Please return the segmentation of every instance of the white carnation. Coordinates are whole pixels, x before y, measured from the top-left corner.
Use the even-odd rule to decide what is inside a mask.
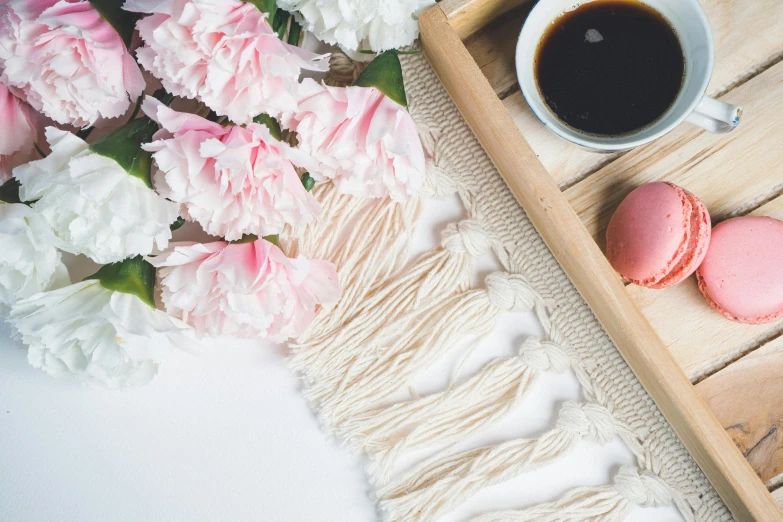
[[[0,280],[0,311],[6,314],[6,308],[18,300],[46,290],[57,288],[70,284],[68,273],[61,260],[61,255],[55,247],[59,242],[43,218],[26,205],[18,204],[0,203]]]
[[[378,52],[410,45],[418,35],[418,27],[417,16],[428,7],[435,4],[435,0],[278,0],[278,6],[283,9],[298,12],[297,18],[306,30],[315,34],[320,40],[333,45],[338,45],[345,50],[354,51],[361,48],[367,48]]]
[[[122,388],[146,384],[157,374],[161,362],[170,351],[172,343],[185,343],[188,339],[188,327],[183,323],[148,305],[136,296],[107,289],[97,280],[89,280],[56,290],[36,294],[12,306],[9,323],[28,348],[28,359],[31,365],[55,376],[73,376],[85,383],[112,388]]]
[[[53,152],[45,158],[15,168],[13,174],[21,182],[20,197],[23,201],[34,201],[32,208],[45,218],[56,235],[64,241],[63,249],[74,254],[85,254],[99,264],[116,262],[132,256],[150,254],[154,248],[165,249],[171,236],[170,225],[178,216],[178,205],[161,197],[137,178],[129,175],[116,161],[91,151],[87,143],[70,133],[48,126],[45,134]]]

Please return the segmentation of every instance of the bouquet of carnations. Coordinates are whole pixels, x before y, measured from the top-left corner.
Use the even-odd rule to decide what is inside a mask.
[[[331,183],[340,194],[405,201],[424,184],[424,153],[407,106],[397,47],[412,42],[416,29],[414,16],[428,1],[282,0],[279,8],[273,0],[0,0],[0,230],[0,306],[14,334],[27,346],[30,364],[53,375],[71,375],[86,383],[122,388],[149,382],[172,347],[186,347],[204,337],[294,339],[308,327],[318,307],[333,306],[342,293],[336,268],[329,261],[286,256],[277,238],[285,230],[305,230],[322,210],[311,190],[316,183]],[[350,52],[363,47],[380,52],[350,87],[331,87],[313,78],[329,69],[329,55],[318,55],[299,47],[303,29]],[[102,267],[81,282],[71,282],[61,252],[87,257]],[[173,242],[171,233],[187,220],[215,238],[208,242]],[[188,112],[173,108],[190,105]]]

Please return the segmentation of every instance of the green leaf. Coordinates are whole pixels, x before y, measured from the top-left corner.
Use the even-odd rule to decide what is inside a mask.
[[[17,179],[12,177],[0,186],[0,201],[8,203],[22,203],[19,196],[20,183]]]
[[[275,119],[266,114],[262,114],[257,116],[253,119],[254,122],[260,124],[267,126],[272,136],[279,141],[283,140],[282,139],[282,133],[281,128],[279,122]]]
[[[378,89],[388,97],[407,109],[407,100],[405,92],[402,70],[397,50],[389,50],[377,56],[359,76],[354,84],[355,86],[374,87]]]
[[[275,234],[276,235],[263,236],[265,237],[261,238],[273,244],[279,248],[280,248],[279,235]]]
[[[142,144],[150,142],[154,133],[158,130],[158,125],[149,118],[145,117],[129,122],[92,143],[89,148],[96,153],[114,160],[131,175],[142,180],[148,187],[152,187],[150,175],[151,161],[151,153],[141,149]]]
[[[140,255],[123,261],[102,266],[96,273],[86,278],[99,280],[101,285],[110,290],[134,295],[150,306],[155,308],[154,298],[155,268]]]
[[[254,242],[258,240],[258,236],[254,234],[244,234],[241,238],[237,240],[229,241],[229,243],[234,244],[243,244],[247,243]]]
[[[120,36],[125,44],[126,48],[130,48],[131,42],[136,23],[140,18],[142,14],[129,12],[122,9],[123,0],[89,0],[92,5],[105,20],[113,26]]]
[[[306,172],[302,175],[301,180],[303,185],[306,191],[310,192],[313,188],[316,182],[314,178],[308,173],[310,172]]]
[[[302,28],[300,24],[294,19],[292,19],[291,22],[287,43],[291,45],[298,46],[301,38],[301,34]]]
[[[262,12],[266,13],[268,16],[268,20],[271,26],[274,16],[277,9],[276,0],[243,0],[244,2],[249,3],[254,5]]]
[[[228,242],[231,244],[244,244],[254,242],[260,238],[254,234],[244,234],[240,239]],[[280,247],[279,240],[279,235],[275,234],[275,235],[264,236],[260,239],[270,242],[279,247]]]
[[[170,225],[170,229],[171,231],[175,231],[182,227],[184,225],[185,221],[180,215],[175,221],[175,222]]]

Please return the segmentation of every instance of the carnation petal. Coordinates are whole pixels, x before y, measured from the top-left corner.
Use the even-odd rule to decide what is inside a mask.
[[[423,185],[425,176],[425,163],[424,152],[413,120],[404,108],[374,87],[354,87],[340,88],[323,86],[317,91],[308,84],[308,97],[300,101],[298,112],[287,116],[287,123],[290,129],[297,132],[299,143],[298,148],[318,162],[318,166],[309,172],[317,179],[331,179],[341,193],[374,198],[389,196],[397,201],[404,201],[418,192]]]
[[[21,0],[11,1],[0,28],[0,80],[32,106],[58,123],[83,127],[93,125],[99,118],[113,118],[124,114],[144,88],[144,82],[139,69],[116,31],[94,8],[88,0],[39,0],[33,3]]]
[[[112,263],[133,256],[150,254],[154,247],[165,249],[171,236],[170,224],[175,221],[179,213],[178,205],[159,196],[139,179],[131,176],[113,160],[90,151],[87,143],[72,134],[49,126],[46,132],[52,151],[47,157],[16,168],[14,174],[21,184],[20,196],[23,201],[33,201],[32,208],[45,219],[54,233],[62,242],[63,250],[76,254],[84,254],[100,264]]]
[[[8,320],[12,328],[28,348],[28,359],[31,365],[56,376],[72,376],[86,384],[111,388],[126,388],[148,383],[157,373],[161,363],[170,351],[174,342],[181,342],[189,337],[189,329],[185,324],[145,304],[133,295],[110,291],[94,279],[55,290],[39,293],[22,300],[13,306]]]
[[[208,0],[131,0],[124,5],[126,9],[153,14],[141,20],[137,26],[146,46],[136,52],[139,62],[163,83],[164,87],[174,94],[202,101],[218,114],[227,116],[237,124],[248,124],[258,115],[264,113],[276,116],[295,108],[299,77],[302,70],[321,71],[328,70],[328,56],[314,54],[281,41],[268,23],[266,15],[250,3],[233,0],[214,1]]]
[[[278,247],[267,241],[260,239],[249,243],[172,244],[168,253],[151,259],[150,262],[159,267],[163,302],[167,312],[187,322],[202,334],[211,336],[264,337],[281,340],[300,335],[311,321],[317,306],[331,306],[340,298],[340,288],[334,264],[323,261],[309,261],[303,258],[293,260],[286,257]]]

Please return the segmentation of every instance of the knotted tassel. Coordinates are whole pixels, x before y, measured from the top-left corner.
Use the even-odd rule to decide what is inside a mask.
[[[559,501],[542,504],[518,511],[504,511],[482,515],[471,519],[471,522],[582,522],[586,520],[593,522],[620,522],[627,518],[633,506],[650,507],[660,507],[675,503],[687,522],[693,522],[694,518],[692,510],[684,500],[681,494],[670,486],[657,475],[649,471],[641,471],[631,466],[625,466],[620,469],[615,477],[613,485],[591,488],[576,488]]]
[[[403,477],[379,491],[380,504],[388,522],[420,522],[434,519],[466,501],[485,487],[509,480],[523,473],[536,469],[564,455],[582,439],[604,444],[612,440],[616,430],[614,418],[606,408],[592,403],[577,403],[569,401],[564,403],[560,410],[556,428],[536,439],[522,439],[509,441],[499,445],[475,449],[447,456],[436,455]]]
[[[518,356],[493,360],[474,376],[463,383],[443,392],[367,412],[346,424],[345,433],[353,449],[369,454],[371,461],[370,471],[376,483],[386,483],[398,457],[404,452],[437,444],[444,445],[463,439],[478,430],[495,422],[509,412],[525,394],[543,371],[562,372],[569,368],[572,359],[560,346],[549,341],[542,342],[536,337],[528,337],[520,347]]]
[[[496,271],[486,277],[486,289],[471,290],[451,296],[432,305],[427,303],[393,322],[377,334],[347,369],[338,387],[319,387],[317,383],[307,392],[310,400],[321,409],[321,420],[331,429],[337,431],[349,420],[377,406],[381,400],[410,382],[414,376],[442,357],[455,343],[466,335],[483,335],[491,331],[502,311],[523,311],[532,309],[540,297],[522,275]]]
[[[324,83],[329,86],[344,87],[353,84],[367,65],[367,63],[353,60],[345,54],[339,51],[331,54],[330,59],[330,70],[324,78]]]
[[[473,260],[487,252],[490,247],[490,240],[480,223],[476,220],[471,219],[448,225],[442,233],[441,246],[421,256],[414,265],[399,275],[383,281],[365,300],[358,308],[353,319],[341,328],[313,338],[306,344],[294,345],[295,356],[291,360],[291,367],[302,373],[311,381],[318,381],[321,386],[337,386],[345,371],[346,365],[364,350],[368,339],[390,322],[395,321],[419,307],[424,300],[434,302],[446,296],[466,290],[470,284],[470,272]]]

